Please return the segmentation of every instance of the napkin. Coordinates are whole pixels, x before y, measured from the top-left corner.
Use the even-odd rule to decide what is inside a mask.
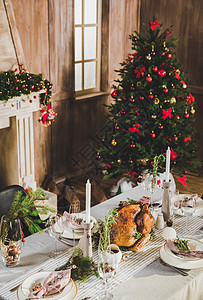
[[[178,256],[182,256],[194,258],[203,258],[203,251],[189,250],[179,250],[177,246],[175,244],[173,240],[168,240],[166,243],[167,247],[176,255]]]
[[[70,284],[70,289],[71,287],[71,283],[70,279],[71,271],[69,268],[68,270],[62,271],[55,271],[50,274],[45,280],[42,287],[39,288],[29,294],[28,297],[30,299],[39,299],[45,296],[55,294],[61,291],[62,289]]]
[[[78,217],[75,215],[73,215],[69,213],[66,211],[64,211],[63,215],[68,223],[72,223],[70,224],[78,230],[80,230],[84,229],[83,220],[83,218]]]

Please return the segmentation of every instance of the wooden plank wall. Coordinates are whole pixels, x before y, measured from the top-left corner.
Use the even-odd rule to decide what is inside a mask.
[[[172,24],[174,25],[174,31],[173,36],[179,37],[179,40],[177,44],[177,56],[183,65],[183,69],[186,74],[188,74],[188,78],[187,82],[189,85],[193,94],[196,98],[197,105],[196,106],[196,126],[199,132],[202,133],[203,98],[203,56],[202,52],[203,44],[203,20],[202,16],[203,10],[203,0],[149,0],[142,0],[140,13],[141,23],[147,23],[155,15],[158,21],[164,25],[163,27],[166,28]],[[200,150],[200,157],[203,162],[203,137],[199,140]]]

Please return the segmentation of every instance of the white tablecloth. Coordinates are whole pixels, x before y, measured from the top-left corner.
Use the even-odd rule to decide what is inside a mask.
[[[117,300],[129,300],[133,299],[144,300],[150,299],[155,300],[163,299],[168,300],[176,299],[177,300],[203,300],[203,268],[189,271],[189,276],[183,277],[169,268],[161,266],[158,261],[154,261],[154,262],[132,277],[120,284],[120,286],[113,290],[114,298]],[[37,234],[27,237],[23,251],[20,265],[12,269],[7,268],[3,266],[2,261],[0,263],[0,297],[2,297],[3,292],[7,286],[11,287],[15,279],[14,287],[18,278],[27,272],[39,269],[43,262],[49,259],[49,255],[54,247],[54,240],[45,232],[41,234]],[[91,214],[97,218],[102,218],[107,214],[109,210],[118,205],[119,202],[127,200],[127,197],[137,200],[143,196],[144,192],[141,186],[139,186],[127,192],[114,197],[96,206],[91,209]],[[12,300],[17,299],[16,292],[13,292]],[[67,246],[60,243],[60,247],[65,250]],[[57,267],[57,262],[53,260],[53,268]],[[82,285],[80,285],[78,289],[82,289]],[[96,295],[88,295],[92,297]],[[203,225],[203,218],[202,220],[202,227]],[[77,297],[78,300],[82,299]]]

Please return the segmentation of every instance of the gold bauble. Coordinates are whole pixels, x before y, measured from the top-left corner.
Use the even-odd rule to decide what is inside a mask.
[[[117,144],[116,140],[114,138],[111,143],[113,146],[116,146]]]
[[[118,159],[117,161],[120,165],[122,161],[121,160],[121,159]]]
[[[156,115],[152,115],[151,118],[156,119],[158,117]]]
[[[167,87],[165,84],[161,86],[164,88],[168,88]]]
[[[146,59],[151,60],[151,55],[149,53],[146,57]]]
[[[181,73],[179,69],[177,69],[176,72],[179,76],[180,74]]]
[[[170,100],[170,102],[171,104],[176,103],[176,98],[174,97],[173,96]]]
[[[183,84],[183,88],[187,88],[187,85],[185,84]]]
[[[139,80],[136,84],[137,87],[141,86],[142,84]]]
[[[191,108],[191,112],[190,110],[191,114],[193,114],[195,113],[195,110],[192,106]]]
[[[142,160],[141,158],[141,163],[144,165],[146,165],[149,160],[148,158],[143,158]]]
[[[160,101],[159,98],[155,97],[154,100],[154,104],[159,104]]]

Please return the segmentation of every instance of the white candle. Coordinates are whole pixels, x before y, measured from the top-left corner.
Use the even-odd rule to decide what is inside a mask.
[[[165,177],[166,182],[169,182],[170,166],[170,151],[171,153],[169,146],[166,153],[166,179]]]
[[[89,179],[88,178],[86,185],[86,223],[90,223],[90,212],[91,196],[91,184]]]

